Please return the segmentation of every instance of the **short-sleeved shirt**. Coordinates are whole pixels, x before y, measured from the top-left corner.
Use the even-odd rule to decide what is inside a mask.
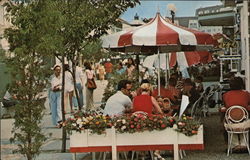
[[[57,77],[55,76],[53,76],[51,80],[51,89],[54,90],[52,89],[56,86],[62,87],[62,76],[61,75]]]
[[[107,61],[104,65],[106,73],[111,73],[112,71],[113,66],[112,63],[108,62]]]
[[[247,108],[248,105],[250,105],[250,93],[246,91],[242,90],[234,90],[226,92],[223,96],[223,100],[226,108],[228,108],[234,105],[237,105]]]
[[[74,89],[74,85],[73,78],[72,74],[68,71],[66,71],[65,74],[65,91],[68,92],[72,92]]]
[[[94,71],[92,70],[87,69],[86,71],[86,75],[87,79],[93,79],[94,77]]]
[[[84,76],[83,72],[81,67],[77,66],[76,65],[75,75],[76,83],[83,83],[82,80]]]
[[[123,114],[123,110],[124,111],[126,107],[130,107],[132,106],[132,102],[130,98],[126,95],[121,92],[122,91],[117,91],[117,93],[116,93],[110,97],[107,101],[106,105],[104,109],[104,114],[107,115],[112,116],[119,115]]]

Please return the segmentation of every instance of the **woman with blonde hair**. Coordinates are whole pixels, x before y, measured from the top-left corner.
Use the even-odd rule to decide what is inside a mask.
[[[133,104],[133,112],[142,111],[148,113],[148,115],[152,115],[153,111],[157,111],[155,112],[158,113],[163,114],[163,113],[155,98],[152,95],[151,97],[152,88],[150,84],[148,83],[144,83],[140,86],[141,90],[141,94],[137,96],[134,97]]]

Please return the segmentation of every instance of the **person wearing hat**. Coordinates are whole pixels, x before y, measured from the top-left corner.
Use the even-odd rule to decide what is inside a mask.
[[[61,99],[62,83],[61,70],[61,66],[57,64],[53,67],[54,73],[54,75],[51,80],[51,87],[50,100],[52,119],[52,124],[58,128],[59,127],[62,120],[61,103]]]

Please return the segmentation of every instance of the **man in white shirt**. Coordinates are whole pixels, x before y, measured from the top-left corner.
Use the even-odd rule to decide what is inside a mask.
[[[61,69],[60,65],[56,65],[53,67],[54,71],[54,75],[52,79],[51,80],[51,88],[50,99],[52,118],[52,122],[54,126],[59,127],[62,120],[61,102],[61,98],[62,84]]]
[[[121,80],[118,84],[118,91],[112,96],[108,99],[106,105],[104,109],[104,113],[105,115],[114,116],[118,116],[122,114],[123,114],[126,109],[130,109],[132,106],[132,102],[130,98],[129,98],[131,87],[132,89],[132,84],[130,81],[126,80]]]

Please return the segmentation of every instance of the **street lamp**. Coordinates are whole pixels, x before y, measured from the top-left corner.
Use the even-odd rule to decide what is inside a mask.
[[[175,4],[168,4],[167,7],[168,10],[170,10],[170,12],[172,19],[172,23],[174,23],[174,19],[176,10],[177,10],[175,6]]]

